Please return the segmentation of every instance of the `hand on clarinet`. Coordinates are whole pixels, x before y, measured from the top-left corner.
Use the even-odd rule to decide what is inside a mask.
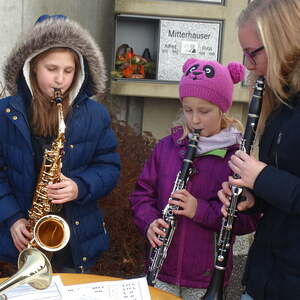
[[[149,226],[147,232],[147,237],[152,247],[155,248],[158,246],[162,246],[164,244],[158,238],[159,235],[163,237],[165,237],[165,234],[162,228],[168,228],[168,225],[163,219],[159,218],[157,219],[155,219]]]
[[[175,210],[172,212],[176,215],[181,215],[192,219],[195,216],[197,208],[197,199],[189,192],[185,189],[181,189],[183,190],[178,190],[171,195],[172,199],[169,200],[169,204],[176,205],[180,207],[180,209],[179,210]]]
[[[235,179],[231,176],[229,179],[229,183],[233,185],[250,188],[253,189],[255,181],[260,172],[268,165],[256,159],[252,156],[250,156],[246,153],[244,151],[238,150],[231,158],[229,162],[229,166],[234,173],[239,174],[240,179]]]
[[[221,211],[224,217],[227,217],[227,210],[230,205],[230,203],[229,198],[232,194],[229,182],[223,182],[222,185],[222,189],[218,191],[218,196],[220,200],[223,204]],[[239,211],[244,211],[249,209],[253,207],[255,203],[255,198],[253,194],[249,191],[246,189],[244,189],[242,195],[244,199],[244,200],[239,203],[238,202],[237,209]]]

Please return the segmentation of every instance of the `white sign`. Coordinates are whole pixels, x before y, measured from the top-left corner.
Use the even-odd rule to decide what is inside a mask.
[[[179,81],[182,75],[182,66],[187,59],[192,57],[209,60],[218,60],[219,54],[219,49],[221,26],[221,22],[216,21],[212,22],[180,21],[176,20],[161,20],[160,29],[159,55],[157,77],[158,80]]]

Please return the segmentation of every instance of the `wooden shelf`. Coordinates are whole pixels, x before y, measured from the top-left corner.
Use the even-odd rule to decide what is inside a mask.
[[[227,10],[225,6],[206,3],[201,3],[168,1],[134,0],[115,0],[115,13],[136,14],[146,15],[165,16],[189,18],[194,18],[196,19],[209,17],[210,19],[215,17],[216,19],[225,18]]]
[[[111,80],[111,94],[115,95],[126,96],[144,97],[159,98],[174,98],[178,99],[178,83],[170,83],[160,82],[149,80]]]
[[[177,1],[151,0],[115,0],[115,14],[133,15],[162,17],[211,20],[224,20],[224,24],[222,40],[220,62],[224,64],[237,60],[242,61],[243,55],[237,38],[236,27],[236,19],[241,10],[247,5],[248,0],[226,0],[224,5],[208,3]],[[119,80],[111,80],[111,94],[122,96],[132,96],[141,97],[178,99],[178,82],[170,82],[150,80],[131,80],[121,79]],[[234,91],[234,101],[239,102],[247,102],[249,98],[249,93],[247,88],[237,85]],[[155,51],[150,49],[152,53]]]
[[[157,81],[149,80],[122,80],[111,80],[111,95],[125,96],[144,97],[155,98],[159,98],[178,99],[179,95],[178,87],[178,83],[169,83]],[[241,87],[234,90],[234,101],[239,102],[248,102],[249,98],[249,90],[245,87]]]

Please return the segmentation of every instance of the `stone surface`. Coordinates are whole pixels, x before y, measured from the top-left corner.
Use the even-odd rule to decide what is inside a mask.
[[[246,255],[240,255],[238,256],[234,256],[234,260],[233,271],[231,276],[229,285],[227,291],[227,295],[226,300],[240,300],[241,294],[242,294],[244,290],[242,285],[241,282],[247,257]]]

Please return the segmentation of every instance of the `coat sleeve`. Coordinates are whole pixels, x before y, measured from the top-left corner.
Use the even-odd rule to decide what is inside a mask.
[[[119,177],[120,169],[120,161],[119,154],[116,152],[117,142],[116,136],[111,127],[111,121],[108,113],[104,108],[102,111],[102,121],[103,123],[102,128],[99,128],[100,132],[96,145],[95,151],[87,168],[72,178],[78,185],[79,191],[79,196],[75,203],[80,205],[84,205],[88,202],[97,200],[109,193],[116,185]]]
[[[286,171],[278,169],[274,167],[269,165],[263,169],[257,178],[254,185],[254,192],[258,197],[287,214],[296,215],[300,215],[300,178]]]
[[[5,162],[3,158],[2,150],[2,146],[0,144],[0,222],[7,222],[9,226],[9,227],[18,219],[24,217],[24,215],[17,201],[13,195],[11,191],[11,187],[9,183],[8,182],[7,172]]]
[[[157,218],[161,217],[161,213],[158,209],[156,204],[158,200],[158,195],[156,191],[157,187],[158,172],[157,167],[157,145],[152,154],[148,160],[147,160],[141,173],[137,180],[134,192],[130,195],[129,199],[133,212],[134,221],[137,226],[145,236],[149,225]]]
[[[209,229],[219,232],[221,228],[223,216],[222,217],[221,210],[222,204],[217,197],[208,201],[202,200],[198,201],[197,210],[193,220],[198,223],[202,226]],[[235,235],[241,235],[250,233],[255,231],[256,226],[258,221],[260,217],[260,213],[249,215],[238,213],[237,217],[234,224],[233,233]]]
[[[221,207],[222,207],[221,203],[218,199],[217,196],[216,198],[208,200],[207,199],[203,199],[197,198],[198,201],[196,213],[193,219],[193,221],[200,224],[201,226],[211,230],[219,231],[221,227],[222,220]]]

